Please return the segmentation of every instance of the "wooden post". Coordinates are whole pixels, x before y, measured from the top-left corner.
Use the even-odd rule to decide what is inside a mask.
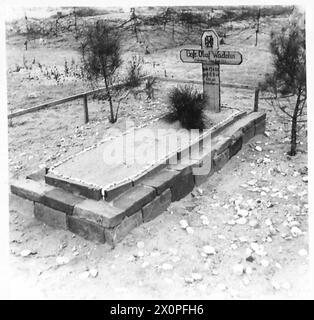
[[[258,111],[258,107],[259,93],[260,89],[258,88],[255,89],[254,102],[254,112],[257,112]]]
[[[84,111],[85,123],[88,123],[89,122],[88,107],[87,101],[87,97],[86,93],[83,97],[84,107]]]

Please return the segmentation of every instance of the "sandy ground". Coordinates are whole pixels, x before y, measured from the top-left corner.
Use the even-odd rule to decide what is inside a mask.
[[[281,121],[265,100],[260,100],[260,109],[267,111],[267,136],[257,136],[247,145],[218,173],[211,177],[209,181],[184,199],[175,203],[157,219],[141,226],[132,232],[113,250],[107,245],[97,245],[64,231],[55,230],[37,221],[14,212],[10,212],[10,274],[12,298],[120,299],[131,298],[257,299],[302,298],[309,296],[308,265],[307,145],[304,133],[300,136],[299,153],[292,159],[285,155],[289,148],[289,125]],[[146,102],[145,97],[137,98],[131,96],[122,104],[118,122],[113,126],[108,123],[108,105],[89,101],[91,123],[83,125],[82,103],[78,102],[27,115],[13,121],[13,125],[9,127],[9,162],[10,176],[22,177],[36,169],[89,146],[109,135],[112,128],[124,128],[126,119],[134,121],[135,126],[163,113],[166,109],[166,92],[173,84],[157,83],[156,100]],[[267,23],[263,22],[259,45],[255,47],[251,28],[226,39],[228,49],[241,51],[245,58],[242,66],[226,66],[222,68],[222,82],[228,82],[255,85],[271,67],[267,44],[269,31]],[[81,83],[59,86],[26,79],[28,74],[8,74],[8,98],[10,111],[26,107],[52,99],[81,91]],[[181,78],[200,79],[201,66],[178,64],[178,49],[160,50],[145,57],[145,68],[153,73]],[[222,107],[244,110],[251,110],[253,106],[253,91],[222,88]],[[8,61],[13,64],[18,60],[21,64],[23,45],[8,45]],[[62,52],[62,42],[56,52],[56,63],[63,64],[65,55],[69,61],[74,55],[73,51]],[[41,63],[49,63],[49,49],[36,49]],[[189,233],[179,225],[181,220],[186,220],[194,232]],[[31,254],[23,256],[24,250],[30,250]],[[34,52],[30,48],[29,61]],[[164,39],[160,37],[157,47]],[[33,97],[27,95],[34,92]]]
[[[11,212],[10,234],[11,258],[11,295],[16,298],[62,298],[87,299],[162,298],[249,299],[280,299],[307,298],[310,292],[310,284],[308,280],[308,217],[306,171],[307,159],[306,145],[301,146],[301,152],[293,159],[288,159],[285,153],[288,149],[287,132],[278,122],[277,116],[268,108],[267,131],[271,136],[257,136],[247,145],[218,173],[213,176],[203,185],[186,198],[172,204],[170,208],[156,219],[135,229],[113,250],[107,245],[96,245],[64,231],[53,230],[37,221]],[[246,221],[235,222],[240,216],[234,216],[239,207],[247,211]],[[186,220],[195,232],[189,233],[180,227],[180,220]],[[204,245],[215,248],[215,254],[210,255],[204,254]],[[58,257],[69,258],[63,266],[58,264]],[[33,253],[21,258],[21,252],[27,249]],[[238,274],[236,265],[244,272]],[[94,278],[91,274],[96,270],[98,275]],[[256,146],[262,147],[262,151],[256,151]]]

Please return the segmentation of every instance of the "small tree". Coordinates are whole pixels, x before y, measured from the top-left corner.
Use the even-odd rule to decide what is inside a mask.
[[[97,21],[96,26],[89,27],[84,38],[84,42],[82,48],[82,59],[87,76],[90,81],[97,81],[101,79],[104,81],[106,90],[106,95],[109,102],[110,110],[110,122],[114,123],[117,119],[114,112],[112,100],[112,95],[110,87],[112,83],[112,79],[117,69],[121,64],[122,62],[120,58],[120,48],[119,35],[115,29],[104,23]]]
[[[292,156],[296,155],[298,123],[307,121],[302,118],[307,97],[306,92],[306,64],[305,41],[305,29],[300,22],[305,18],[299,13],[291,18],[287,26],[282,28],[280,33],[272,32],[270,46],[273,57],[274,70],[272,74],[266,75],[265,81],[262,85],[262,89],[270,90],[274,96],[271,98],[272,105],[278,107],[291,122],[291,145],[289,154]]]

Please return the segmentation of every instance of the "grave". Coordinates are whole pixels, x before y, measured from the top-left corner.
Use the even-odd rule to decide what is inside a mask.
[[[203,32],[201,39],[201,49],[182,49],[180,52],[180,58],[183,63],[202,63],[203,91],[203,95],[208,101],[208,109],[219,113],[221,110],[220,78],[220,64],[233,65],[238,65],[242,63],[242,55],[236,51],[219,51],[219,38],[215,30],[207,30]]]
[[[183,130],[178,123],[169,124],[162,117],[153,119],[148,123],[136,128],[131,128],[118,136],[106,139],[72,156],[68,157],[41,171],[30,175],[25,180],[11,181],[10,209],[32,216],[52,227],[66,229],[89,240],[114,245],[141,223],[150,221],[165,211],[171,202],[181,199],[219,170],[241,149],[243,144],[256,135],[264,132],[266,114],[259,112],[231,112],[228,116],[222,112],[214,113],[220,109],[219,63],[229,64],[242,61],[242,56],[236,53],[206,49],[218,48],[218,39],[212,31],[205,31],[202,38],[205,50],[184,49],[181,58],[187,62],[203,62],[204,93],[210,97],[210,111],[217,120],[214,126],[202,133],[191,130]],[[219,68],[211,74],[210,68]],[[208,80],[215,77],[216,81]]]

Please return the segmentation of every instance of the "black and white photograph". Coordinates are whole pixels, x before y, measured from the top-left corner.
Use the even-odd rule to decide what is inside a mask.
[[[73,1],[7,2],[1,17],[1,182],[1,248],[8,264],[0,267],[1,276],[7,282],[5,298],[12,300],[283,300],[313,299],[310,259],[309,188],[309,167],[308,94],[312,95],[307,61],[311,43],[308,28],[308,10],[306,5],[291,2],[253,3],[202,1],[117,1]],[[117,306],[110,314],[131,314],[141,318],[143,309],[129,309]],[[169,313],[189,312],[179,305]]]

